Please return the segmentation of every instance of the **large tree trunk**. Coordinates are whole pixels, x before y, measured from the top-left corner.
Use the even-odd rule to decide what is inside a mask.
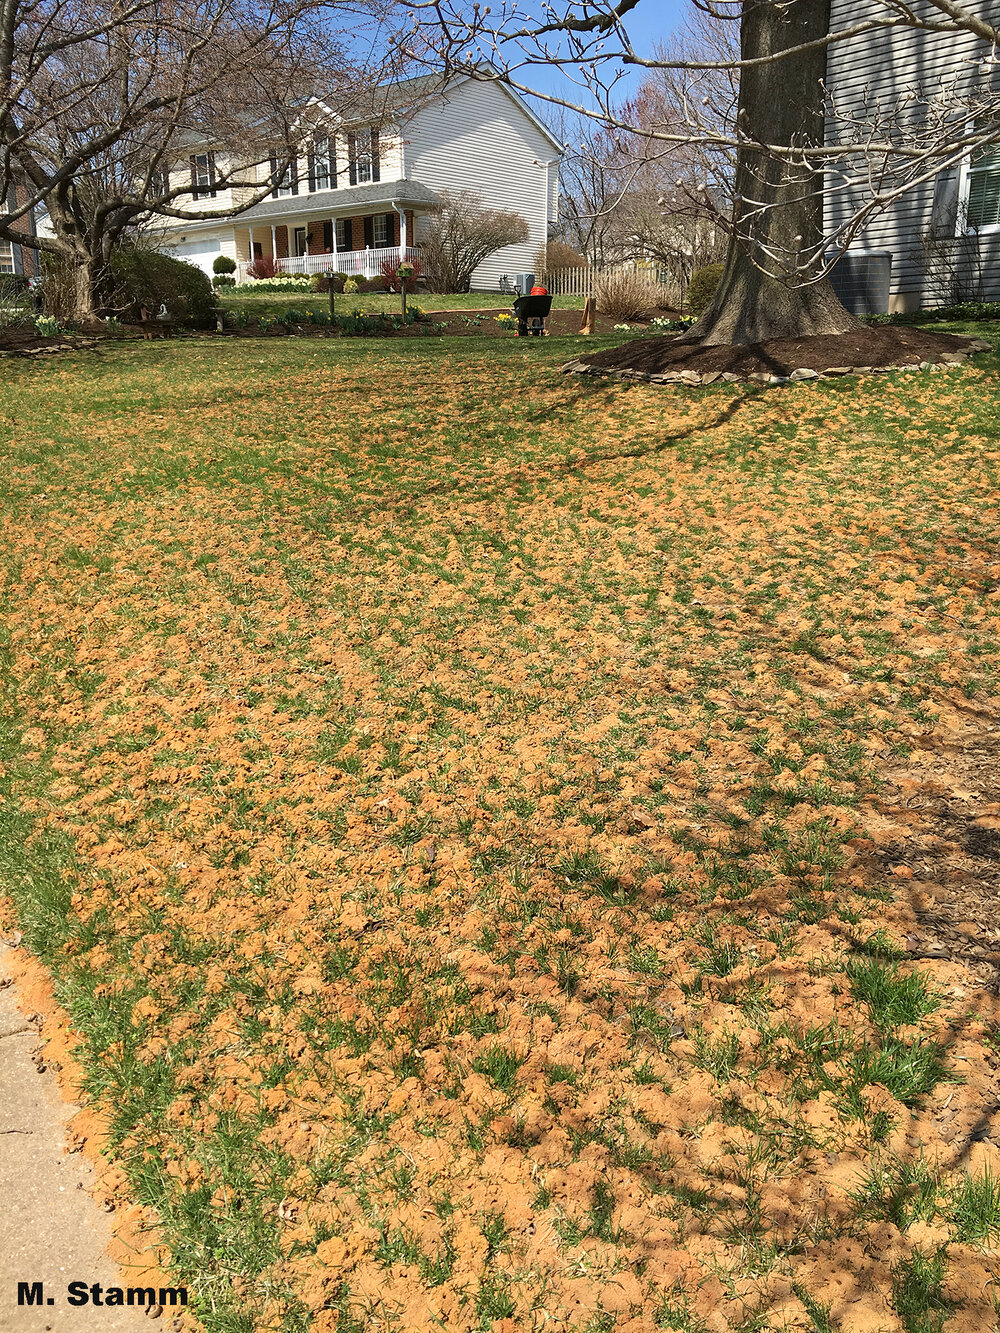
[[[777,60],[770,58],[785,50],[827,35],[831,0],[744,0],[741,19],[741,55],[743,60],[765,58],[765,63],[742,70],[738,103],[741,146],[737,158],[733,228],[724,272],[712,304],[686,338],[707,346],[752,343],[770,339],[841,333],[858,327],[858,322],[843,308],[827,278],[808,280],[821,266],[817,259],[804,274],[800,268],[802,253],[821,242],[823,230],[823,175],[806,162],[775,157],[755,144],[795,148],[822,144],[824,137],[823,83],[826,71],[826,47]]]
[[[91,327],[100,323],[98,286],[104,267],[101,255],[101,238],[93,227],[88,227],[83,211],[75,203],[74,187],[70,182],[54,191],[47,203],[54,236],[50,253],[54,253],[62,271],[57,284],[61,308],[57,313],[85,327]]]

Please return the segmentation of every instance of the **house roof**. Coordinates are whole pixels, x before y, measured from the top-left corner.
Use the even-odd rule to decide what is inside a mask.
[[[225,215],[239,222],[262,220],[285,215],[291,212],[329,214],[349,208],[362,210],[381,205],[389,206],[393,203],[434,205],[440,201],[438,195],[424,185],[408,180],[374,182],[367,184],[274,199],[267,199],[236,215]]]

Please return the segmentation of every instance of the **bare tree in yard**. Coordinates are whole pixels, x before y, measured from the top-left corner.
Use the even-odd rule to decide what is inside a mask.
[[[693,58],[677,50],[644,57],[635,49],[628,32],[630,15],[648,0],[571,0],[558,11],[547,5],[466,9],[463,0],[415,0],[426,16],[420,36],[448,65],[485,78],[481,58],[490,57],[496,74],[514,87],[596,120],[610,134],[635,134],[647,140],[649,157],[660,163],[682,158],[693,149],[731,170],[732,208],[719,217],[729,236],[725,272],[713,303],[690,336],[706,346],[845,332],[857,324],[838,301],[827,278],[832,265],[870,220],[910,190],[960,163],[973,150],[1000,138],[1000,92],[972,71],[932,93],[917,85],[863,108],[840,109],[826,93],[827,56],[831,48],[897,30],[977,38],[984,58],[1000,45],[1000,28],[983,17],[989,7],[980,0],[921,0],[906,6],[891,0],[867,0],[831,28],[831,0],[695,0],[696,6],[713,20],[739,28],[739,55]],[[732,122],[702,113],[703,99],[671,97],[671,115],[660,123],[645,123],[615,93],[624,68],[640,68],[665,81],[673,94],[690,78],[724,76],[738,84],[737,115]],[[581,87],[578,99],[540,92],[531,79],[534,66],[557,66]]]
[[[376,0],[140,0],[9,0],[0,7],[0,135],[4,151],[0,164],[0,236],[54,256],[71,276],[75,317],[86,322],[98,314],[102,273],[125,230],[152,216],[198,220],[221,215],[214,195],[231,188],[242,190],[239,209],[248,208],[271,192],[292,158],[295,142],[309,132],[310,96],[320,91],[332,112],[352,103],[372,80],[372,72],[351,67],[335,25],[379,18]],[[22,226],[33,209],[48,213],[51,231],[27,236]]]
[[[484,207],[478,197],[466,190],[452,193],[441,192],[441,202],[434,212],[432,224],[421,240],[420,254],[424,272],[431,290],[438,292],[465,292],[469,289],[474,270],[490,255],[507,246],[527,241],[530,233],[527,221],[517,213]]]

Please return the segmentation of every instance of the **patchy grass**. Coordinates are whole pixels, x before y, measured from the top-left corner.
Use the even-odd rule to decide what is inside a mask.
[[[838,1328],[845,1301],[884,1325],[934,1333],[957,1307],[988,1327],[979,1250],[998,1235],[996,1175],[962,1162],[989,1078],[979,1016],[948,963],[908,964],[901,944],[913,921],[906,867],[873,870],[864,834],[886,763],[953,738],[997,690],[1000,397],[988,365],[814,385],[663,390],[558,376],[566,348],[516,340],[369,343],[124,343],[42,364],[10,363],[0,394],[6,474],[0,516],[4,607],[0,872],[28,945],[49,964],[75,1025],[88,1096],[134,1199],[153,1209],[209,1333],[616,1328]]]
[[[253,291],[230,292],[223,289],[219,294],[218,304],[225,309],[251,311],[255,318],[264,317],[280,319],[289,308],[299,310],[305,308],[328,309],[328,294],[302,289],[286,293],[271,290],[258,293]],[[409,301],[428,311],[471,311],[509,308],[515,297],[497,292],[448,294],[420,292],[409,296]],[[351,295],[335,295],[338,311],[357,308],[370,313],[398,312],[400,308],[400,294],[378,293],[364,293]],[[584,297],[558,296],[553,298],[553,309],[583,310]]]

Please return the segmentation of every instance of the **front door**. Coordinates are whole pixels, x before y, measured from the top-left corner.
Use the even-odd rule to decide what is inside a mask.
[[[295,256],[304,256],[307,252],[306,227],[298,227],[294,229],[294,252]]]

